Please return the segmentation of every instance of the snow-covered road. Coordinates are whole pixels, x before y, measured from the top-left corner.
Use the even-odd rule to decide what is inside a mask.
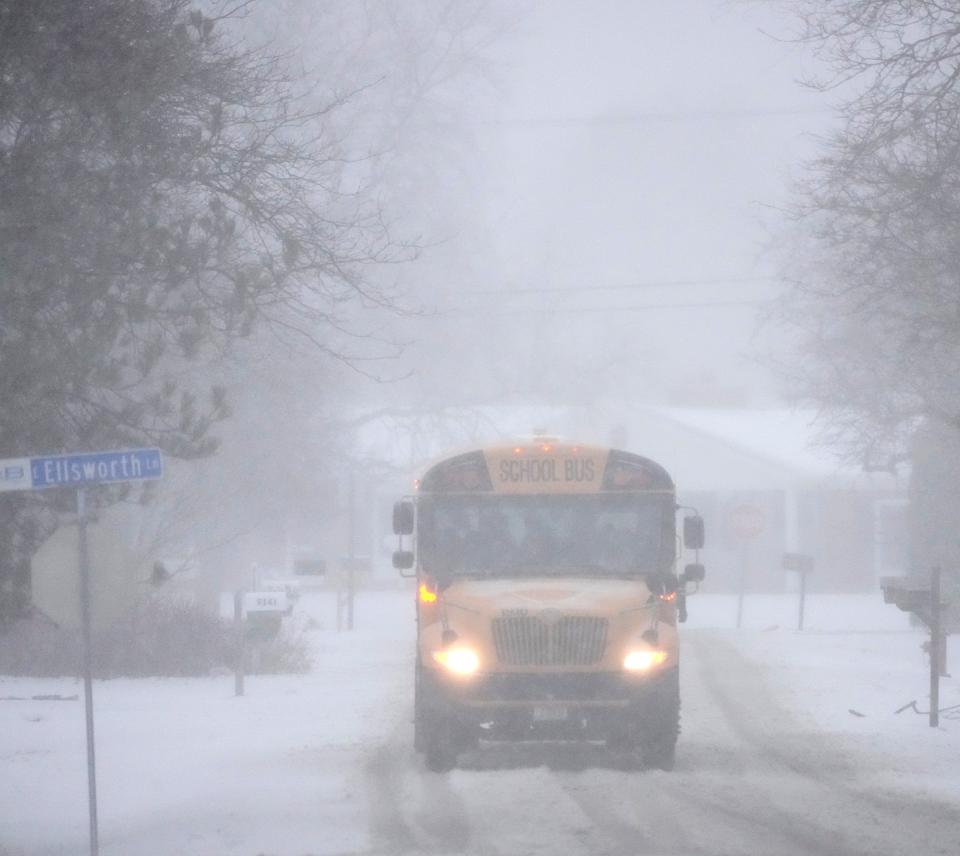
[[[463,758],[462,768],[444,776],[425,772],[411,748],[412,605],[408,594],[365,594],[358,604],[356,633],[314,632],[319,657],[311,675],[249,679],[246,698],[233,698],[232,679],[109,681],[96,684],[102,852],[107,856],[432,853],[508,854],[871,854],[954,854],[960,837],[960,720],[945,719],[940,729],[928,729],[924,717],[891,712],[913,697],[925,708],[921,634],[910,631],[889,606],[846,619],[853,600],[810,603],[811,628],[803,635],[764,624],[782,605],[773,602],[740,632],[724,627],[729,602],[699,598],[683,642],[683,729],[675,772],[621,770],[616,759],[590,747],[510,748],[488,746]],[[2,701],[0,705],[0,853],[21,856],[85,853],[86,823],[82,705],[79,701]],[[0,679],[0,697],[79,692],[74,680]],[[331,604],[319,594],[303,606],[330,625]],[[958,681],[944,682],[943,705],[960,703]]]

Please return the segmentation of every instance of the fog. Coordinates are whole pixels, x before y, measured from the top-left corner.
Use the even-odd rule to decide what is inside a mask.
[[[580,399],[601,396],[630,379],[632,396],[661,402],[763,404],[776,398],[767,373],[757,366],[757,308],[777,291],[776,271],[765,257],[767,210],[781,199],[785,179],[809,149],[802,136],[823,125],[822,106],[794,84],[803,69],[800,52],[776,43],[759,30],[770,17],[692,3],[687,13],[653,4],[604,4],[588,11],[580,3],[530,6],[499,70],[497,97],[468,128],[472,139],[461,156],[467,163],[462,180],[436,189],[445,207],[453,203],[462,226],[442,249],[442,260],[411,271],[417,297],[440,291],[450,321],[425,320],[411,329],[418,375],[428,377],[432,360],[427,345],[470,336],[481,319],[519,347],[518,356],[483,352],[485,335],[467,354],[458,349],[446,368],[456,376],[468,372],[479,400],[516,397],[561,401],[566,393]],[[492,379],[482,371],[485,365],[531,363],[543,365],[533,383],[529,372],[501,371]]]
[[[0,119],[0,347],[8,409],[0,429],[0,856],[212,854],[853,854],[950,853],[960,824],[960,689],[955,678],[960,504],[955,408],[954,369],[950,266],[934,274],[928,244],[950,246],[951,205],[936,199],[941,235],[905,200],[879,239],[850,224],[890,162],[843,160],[843,140],[864,127],[863,75],[840,80],[836,56],[808,28],[819,3],[724,0],[377,0],[137,1],[128,17],[112,0],[93,0],[89,19],[50,0],[47,21],[0,1]],[[132,118],[156,109],[135,82],[113,82],[130,46],[119,35],[99,79],[84,63],[99,56],[92,20],[133,27],[144,10],[163,10],[174,47],[144,51],[144,80],[173,87],[162,118],[199,116],[194,133],[171,137]],[[38,457],[139,448],[163,456],[162,476],[29,490]],[[118,108],[99,135],[97,98],[52,87],[1,52],[26,45]],[[109,198],[113,178],[76,180],[113,162],[149,164],[159,175]],[[904,297],[870,292],[898,244],[910,245]],[[29,119],[15,87],[37,86],[54,107]],[[924,30],[920,19],[888,22],[877,45]],[[896,323],[915,310],[934,320],[901,335]],[[36,165],[23,154],[29,122],[38,123]],[[58,181],[79,202],[62,222]],[[149,135],[185,150],[157,157]],[[53,298],[103,281],[90,298]]]

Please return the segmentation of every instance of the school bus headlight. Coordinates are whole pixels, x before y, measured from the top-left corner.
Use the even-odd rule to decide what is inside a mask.
[[[647,649],[630,651],[625,657],[623,663],[623,667],[626,671],[635,672],[643,672],[648,671],[664,663],[667,658],[667,652],[660,650],[655,650]]]
[[[433,652],[433,658],[453,674],[464,676],[468,676],[477,672],[479,668],[479,659],[475,651],[469,648],[459,646],[440,650]]]

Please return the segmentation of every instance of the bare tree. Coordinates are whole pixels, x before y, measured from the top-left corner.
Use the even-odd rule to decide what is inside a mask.
[[[280,55],[243,46],[232,25],[249,2],[214,3],[215,17],[192,9],[188,0],[0,0],[0,397],[0,457],[155,443],[178,458],[210,454],[216,445],[209,428],[229,412],[224,388],[205,383],[203,365],[265,322],[296,332],[335,357],[347,357],[333,334],[347,329],[358,306],[392,306],[389,289],[371,286],[366,273],[376,264],[409,257],[411,249],[392,241],[368,183],[353,172],[334,118],[352,94],[342,88],[323,96],[300,86]],[[54,525],[63,496],[0,493],[0,616],[21,610],[29,595],[29,556]]]
[[[960,470],[960,37],[960,3],[925,0],[804,0],[798,3],[804,38],[825,62],[831,74],[814,84],[839,99],[839,128],[822,142],[821,156],[810,164],[793,209],[797,240],[787,272],[793,286],[781,307],[782,317],[799,332],[799,345],[789,371],[796,391],[820,407],[830,442],[867,468],[894,468],[902,460],[911,460],[911,566],[924,573],[934,563],[955,571],[960,565],[960,539],[956,536],[960,502],[955,476]]]
[[[908,439],[919,418],[933,418],[960,430],[960,107],[960,4],[910,0],[846,0],[837,3],[808,0],[799,3],[804,38],[826,63],[831,75],[813,84],[839,98],[840,127],[822,142],[822,151],[800,183],[793,212],[799,238],[786,270],[792,285],[781,316],[801,333],[791,373],[797,392],[822,407],[830,439],[868,467],[887,465],[907,453]]]

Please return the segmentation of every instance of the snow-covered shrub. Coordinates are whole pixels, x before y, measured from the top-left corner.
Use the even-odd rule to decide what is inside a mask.
[[[93,631],[93,670],[96,677],[189,676],[204,675],[227,662],[232,639],[228,626],[215,616],[192,603],[158,598],[145,598],[123,617],[106,628]],[[42,616],[11,623],[0,636],[0,673],[18,675],[47,676],[78,675],[82,672],[82,651],[81,634],[78,629],[60,627]]]
[[[234,626],[192,602],[162,597],[146,597],[122,618],[93,635],[93,669],[96,677],[203,676],[234,667],[239,648]],[[59,627],[47,619],[40,616],[7,624],[0,634],[0,674],[42,676],[80,675],[82,671],[82,647],[80,630]],[[253,674],[302,673],[310,669],[309,646],[301,631],[290,629],[285,625],[272,639],[246,644],[246,670]]]
[[[302,633],[291,629],[285,625],[278,634],[267,642],[248,646],[247,671],[252,674],[272,674],[305,673],[309,671],[312,664],[309,643]]]

